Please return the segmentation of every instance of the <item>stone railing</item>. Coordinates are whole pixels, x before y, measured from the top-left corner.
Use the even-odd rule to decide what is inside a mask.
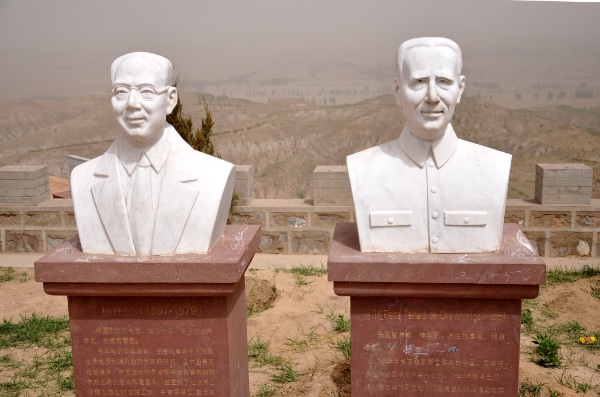
[[[241,199],[232,217],[235,224],[254,224],[262,226],[262,239],[259,252],[289,254],[327,254],[335,226],[339,222],[354,222],[355,218],[346,166],[318,166],[314,172],[314,198],[310,200],[290,199],[252,199],[254,166],[237,166],[235,189]],[[517,223],[543,256],[557,257],[570,256],[600,257],[600,200],[591,200],[591,170],[587,166],[570,164],[539,164],[537,168],[536,185],[537,198],[530,200],[508,199],[506,207],[505,222]],[[51,200],[27,197],[15,199],[16,190],[11,192],[10,204],[2,200],[5,189],[0,190],[0,228],[1,252],[45,252],[77,234],[71,199]],[[24,193],[34,194],[44,189],[25,186]],[[5,186],[4,177],[4,168],[0,168],[0,187]],[[31,174],[29,178],[22,177],[26,181],[40,179],[36,174]],[[19,183],[13,181],[7,184],[14,186]],[[14,205],[20,202],[27,205]],[[28,185],[37,185],[39,181]]]

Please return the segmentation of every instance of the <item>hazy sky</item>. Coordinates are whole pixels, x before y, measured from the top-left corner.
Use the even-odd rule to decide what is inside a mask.
[[[52,95],[69,95],[110,89],[109,68],[113,59],[127,52],[144,50],[159,53],[171,59],[182,77],[213,79],[246,72],[267,58],[284,60],[297,55],[349,57],[360,56],[389,63],[391,71],[394,51],[403,40],[419,36],[446,36],[458,42],[466,58],[496,52],[552,51],[561,59],[576,57],[578,52],[592,49],[597,53],[600,48],[600,4],[565,2],[514,2],[502,0],[185,0],[94,0],[0,0],[0,99]]]

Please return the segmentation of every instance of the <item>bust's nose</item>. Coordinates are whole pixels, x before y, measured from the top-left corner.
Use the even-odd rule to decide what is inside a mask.
[[[129,95],[127,99],[127,107],[130,108],[139,108],[140,106],[140,102],[138,96],[139,95],[138,90],[134,89],[130,89]]]
[[[440,100],[437,90],[436,83],[434,79],[433,79],[428,82],[427,96],[427,102],[430,103],[434,104],[439,102]]]

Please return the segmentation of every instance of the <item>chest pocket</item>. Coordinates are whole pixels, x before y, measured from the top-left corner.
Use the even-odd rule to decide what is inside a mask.
[[[485,226],[487,223],[488,214],[487,211],[444,211],[444,224],[447,226]]]
[[[412,211],[371,211],[369,215],[370,215],[370,227],[389,227],[408,226],[412,226]]]

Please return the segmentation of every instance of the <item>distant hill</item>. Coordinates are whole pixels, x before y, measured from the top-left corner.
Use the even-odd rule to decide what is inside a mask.
[[[48,164],[53,175],[67,177],[66,157],[69,153],[87,157],[94,157],[104,152],[117,133],[116,123],[113,119],[112,110],[108,96],[84,96],[73,98],[44,98],[10,101],[0,101],[0,164]]]
[[[564,105],[557,105],[555,106],[550,106],[534,109],[535,112],[542,117],[579,127],[600,135],[600,106],[590,108],[582,109]]]
[[[397,138],[404,123],[404,116],[391,95],[375,97],[353,105],[321,106],[308,104],[302,100],[285,99],[263,103],[206,95],[215,120],[214,142],[222,158],[237,164],[253,164],[255,168],[255,198],[310,198],[312,194],[312,173],[316,165],[343,165],[348,154]],[[600,198],[600,136],[595,134],[600,130],[598,110],[585,110],[563,107],[559,109],[511,110],[466,97],[457,108],[453,124],[459,137],[513,154],[513,161],[509,197],[532,198],[534,194],[535,164],[547,162],[582,162],[594,168],[595,181],[594,198]],[[45,98],[0,102],[0,164],[49,164],[53,175],[66,177],[66,154],[94,157],[104,152],[118,131],[107,96],[86,96],[74,98]],[[203,114],[201,93],[181,93],[184,111],[191,114],[197,127]]]

